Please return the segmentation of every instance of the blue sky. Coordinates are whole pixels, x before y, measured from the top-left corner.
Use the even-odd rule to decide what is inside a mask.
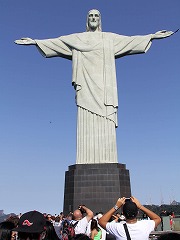
[[[47,59],[43,58],[34,46],[18,46],[12,42],[23,37],[30,37],[34,39],[41,39],[52,38],[72,33],[85,31],[86,14],[91,9],[96,8],[101,12],[103,31],[112,32],[124,35],[143,35],[166,29],[174,31],[180,27],[180,0],[171,0],[146,1],[142,0],[130,1],[83,0],[51,1],[44,0],[26,1],[0,0],[0,47],[1,51],[0,62],[0,170],[0,209],[4,209],[5,213],[13,212],[18,213],[35,209],[43,212],[58,213],[63,210],[64,175],[69,165],[75,164],[76,148],[76,108],[74,98],[74,91],[71,85],[71,61],[59,58]],[[125,163],[130,172],[132,193],[144,204],[154,204],[168,203],[173,200],[180,201],[179,181],[180,139],[180,107],[180,32],[169,38],[154,41],[149,51],[145,54],[121,58],[116,61],[119,99],[119,107],[118,118],[119,126],[117,130],[118,158],[119,163]]]

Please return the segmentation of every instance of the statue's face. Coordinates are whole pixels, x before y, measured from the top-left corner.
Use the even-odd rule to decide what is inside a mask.
[[[98,11],[97,10],[93,10],[89,12],[88,19],[88,25],[91,31],[96,31],[98,29],[100,22],[100,16]]]

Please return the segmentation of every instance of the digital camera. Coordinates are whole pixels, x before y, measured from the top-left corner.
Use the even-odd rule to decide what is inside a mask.
[[[84,207],[81,207],[85,205],[81,205],[77,208],[81,211],[82,215],[83,214],[87,212],[82,208]]]
[[[131,199],[130,198],[126,198],[125,201],[126,202],[131,201]]]

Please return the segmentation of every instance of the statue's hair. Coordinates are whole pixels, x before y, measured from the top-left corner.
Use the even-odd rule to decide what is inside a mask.
[[[99,16],[99,23],[98,30],[101,31],[102,31],[102,26],[101,17],[101,13],[96,9],[92,9],[88,12],[87,16],[86,27],[86,31],[89,32],[90,30],[88,22],[89,15],[91,11],[95,11],[94,10],[98,12]]]

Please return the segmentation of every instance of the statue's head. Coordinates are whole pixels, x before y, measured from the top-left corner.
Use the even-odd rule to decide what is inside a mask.
[[[86,30],[88,32],[93,31],[91,32],[98,31],[102,31],[101,16],[100,12],[98,10],[94,9],[93,9],[89,11],[87,15]]]

